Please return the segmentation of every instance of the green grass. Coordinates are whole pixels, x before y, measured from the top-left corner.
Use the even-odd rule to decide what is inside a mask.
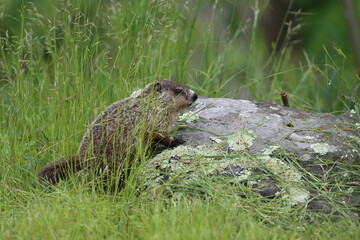
[[[81,188],[70,188],[64,184],[49,193],[38,189],[23,191],[19,189],[6,189],[7,194],[3,194],[5,199],[2,203],[2,210],[1,239],[23,239],[102,239],[106,238],[113,239],[211,239],[350,239],[357,239],[360,235],[357,223],[346,217],[337,222],[331,222],[328,216],[308,215],[302,210],[282,207],[270,202],[265,202],[259,198],[246,199],[218,189],[217,193],[211,197],[195,198],[184,197],[176,199],[139,195],[141,196],[131,196],[121,193],[114,195],[107,195],[90,192]],[[308,219],[315,219],[310,225]]]
[[[350,108],[339,95],[345,95],[357,99],[352,91],[358,79],[346,71],[346,60],[336,48],[328,49],[325,64],[315,64],[304,54],[304,60],[298,63],[291,60],[291,45],[286,46],[279,56],[265,54],[258,31],[258,26],[235,18],[231,20],[229,25],[223,28],[215,21],[224,8],[231,12],[229,16],[235,16],[238,6],[236,1],[218,2],[214,5],[204,1],[195,1],[191,6],[180,1],[91,1],[92,5],[86,5],[87,1],[52,1],[42,12],[40,6],[25,3],[20,10],[20,17],[16,19],[17,27],[1,34],[0,63],[0,198],[1,239],[168,239],[358,239],[360,235],[359,224],[345,214],[336,222],[332,222],[330,216],[305,212],[305,205],[294,208],[285,208],[276,201],[264,201],[260,197],[243,198],[235,191],[213,185],[210,196],[171,198],[164,194],[150,196],[141,192],[141,184],[128,184],[124,191],[114,194],[105,194],[86,188],[82,184],[62,183],[52,191],[40,188],[35,174],[42,166],[61,157],[75,154],[79,143],[88,125],[108,104],[130,95],[133,90],[157,79],[168,78],[187,84],[200,94],[215,97],[241,97],[240,92],[247,92],[257,101],[279,101],[279,92],[286,89],[289,93],[292,106],[303,109],[319,109],[323,111],[343,111]],[[203,12],[210,9],[214,11],[210,20],[204,21]],[[259,6],[259,17],[265,6]],[[4,18],[8,17],[4,7]]]

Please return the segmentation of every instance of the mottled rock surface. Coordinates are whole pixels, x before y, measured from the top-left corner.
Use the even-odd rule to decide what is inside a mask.
[[[328,159],[330,158],[342,162],[352,162],[359,161],[359,152],[356,151],[360,146],[360,129],[354,128],[355,119],[351,119],[349,115],[344,115],[340,117],[324,113],[309,113],[271,103],[253,103],[249,101],[226,99],[216,99],[207,98],[203,99],[199,99],[196,106],[191,109],[192,112],[197,112],[199,119],[189,124],[190,128],[200,129],[210,131],[208,132],[199,132],[188,129],[180,132],[187,135],[187,145],[195,147],[199,145],[207,145],[215,143],[211,137],[218,138],[240,132],[248,132],[254,139],[251,145],[246,147],[250,153],[259,153],[270,146],[276,146],[288,153],[294,153],[303,161],[312,161],[317,158]],[[323,170],[317,169],[316,173],[323,174]]]

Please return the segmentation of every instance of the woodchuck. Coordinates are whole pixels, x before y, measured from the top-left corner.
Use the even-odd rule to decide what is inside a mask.
[[[191,105],[195,102],[198,96],[195,92],[185,86],[165,79],[160,81],[150,83],[135,96],[132,96],[114,103],[105,109],[92,123],[90,127],[84,135],[79,147],[77,155],[64,158],[56,162],[50,163],[40,170],[38,175],[41,183],[45,185],[49,185],[56,184],[60,179],[64,179],[71,174],[81,171],[92,172],[94,177],[101,179],[105,184],[109,179],[109,177],[121,177],[120,181],[124,181],[125,170],[130,168],[137,157],[137,153],[145,151],[137,151],[137,149],[145,150],[153,144],[159,142],[167,146],[173,147],[185,142],[181,139],[171,138],[168,132],[172,129],[177,113]]]

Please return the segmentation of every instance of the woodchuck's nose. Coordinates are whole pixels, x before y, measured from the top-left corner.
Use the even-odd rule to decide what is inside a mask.
[[[195,92],[192,97],[192,101],[195,102],[197,100],[198,96]]]
[[[191,91],[191,98],[190,96],[191,100],[188,105],[190,106],[191,105],[197,100],[198,96],[195,92]]]

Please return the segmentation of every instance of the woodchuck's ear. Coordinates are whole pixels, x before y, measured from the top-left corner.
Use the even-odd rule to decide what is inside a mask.
[[[157,82],[154,84],[154,90],[160,93],[162,92],[162,87],[161,83]]]

